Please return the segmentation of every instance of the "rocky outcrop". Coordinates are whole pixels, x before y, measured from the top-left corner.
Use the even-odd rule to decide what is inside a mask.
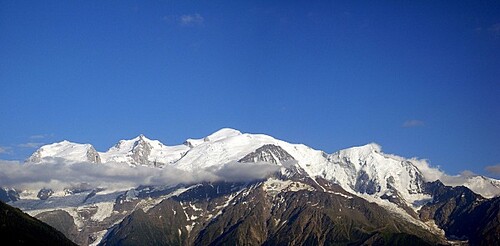
[[[238,161],[243,163],[248,162],[264,162],[282,165],[284,163],[288,161],[292,161],[295,159],[289,153],[279,146],[270,144],[266,144],[259,148],[254,151],[255,152],[250,153]]]
[[[133,164],[140,165],[146,165],[150,164],[148,158],[151,152],[152,146],[146,141],[145,140],[143,135],[140,135],[139,140],[134,143],[130,157],[132,158],[133,162]]]
[[[46,200],[54,193],[52,189],[49,189],[45,188],[43,189],[42,189],[38,192],[37,197],[41,200]]]
[[[20,197],[18,192],[17,191],[13,189],[9,189],[3,188],[0,187],[0,201],[5,202],[14,202],[18,200],[19,200]]]
[[[99,164],[97,163],[101,163],[101,159],[99,153],[97,152],[93,146],[90,146],[87,151],[86,153],[87,159],[89,162]]]

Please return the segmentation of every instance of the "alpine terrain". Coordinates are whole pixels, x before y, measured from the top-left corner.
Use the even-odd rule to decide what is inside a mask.
[[[24,213],[18,209],[10,206],[1,201],[0,202],[0,238],[2,239],[2,243],[6,245],[76,245],[69,240],[60,232],[46,224]]]
[[[381,147],[374,143],[342,150],[330,154],[301,144],[291,144],[267,135],[242,133],[236,130],[224,128],[202,139],[188,139],[181,145],[168,146],[142,135],[129,140],[122,140],[105,152],[99,152],[90,144],[81,144],[64,141],[43,146],[32,154],[23,166],[37,170],[41,167],[60,169],[80,170],[83,175],[96,167],[110,172],[95,172],[93,181],[68,183],[46,182],[39,187],[3,187],[0,191],[0,199],[17,208],[54,227],[75,243],[81,245],[362,245],[449,245],[453,244],[476,245],[500,245],[500,181],[482,176],[449,176],[417,159],[410,159],[383,153]],[[155,174],[145,182],[132,186],[127,183],[95,183],[96,179],[119,179],[125,170],[133,170],[138,175]]]

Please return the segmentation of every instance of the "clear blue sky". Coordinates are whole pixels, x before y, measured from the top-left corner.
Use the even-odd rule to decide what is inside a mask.
[[[264,133],[290,142],[301,143],[329,152],[371,142],[378,142],[387,153],[425,158],[451,175],[466,170],[486,175],[485,167],[500,164],[500,1],[387,1],[380,3],[357,1],[147,1],[0,1],[0,159],[24,159],[40,144],[64,140],[93,144],[100,151],[104,151],[121,139],[132,138],[141,133],[170,145],[182,143],[186,138],[205,136],[222,127],[230,127],[252,133]]]

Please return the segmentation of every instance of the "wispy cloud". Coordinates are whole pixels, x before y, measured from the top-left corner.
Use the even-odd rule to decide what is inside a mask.
[[[23,148],[37,148],[43,145],[45,143],[37,142],[29,142],[27,143],[19,144],[16,146]]]
[[[33,135],[28,138],[32,139],[43,139],[48,138],[53,136],[53,134],[40,134],[36,135]]]
[[[494,175],[500,175],[500,163],[495,165],[485,167],[485,170]]]
[[[420,120],[412,119],[413,120],[408,120],[403,123],[402,126],[403,127],[408,128],[417,127],[421,127],[425,125],[425,123],[424,122]]]
[[[171,23],[187,27],[192,26],[190,27],[197,26],[201,26],[205,23],[205,18],[201,15],[197,13],[193,14],[177,15],[169,15],[163,16],[163,20],[168,23]]]
[[[11,148],[9,147],[0,146],[0,154],[9,153],[10,153]]]
[[[204,22],[204,17],[197,13],[194,14],[182,15],[178,18],[179,23],[184,26],[193,26],[202,25]]]

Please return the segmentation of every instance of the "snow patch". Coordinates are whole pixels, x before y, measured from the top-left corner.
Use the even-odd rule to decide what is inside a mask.
[[[103,230],[101,231],[100,231],[93,233],[93,236],[96,238],[94,242],[88,245],[91,246],[97,246],[102,240],[105,235],[106,235],[107,231],[108,230]]]
[[[143,199],[135,206],[141,208],[144,212],[148,212],[149,210],[157,205],[162,201],[171,197],[180,195],[181,194],[187,191],[196,187],[200,186],[201,185],[199,184],[191,186],[180,188],[166,195],[161,196],[153,199],[151,198],[147,199]],[[176,212],[176,211],[173,210],[175,216]]]
[[[93,215],[92,215],[91,219],[95,221],[102,221],[107,218],[111,216],[113,212],[114,203],[112,202],[104,202],[102,203],[97,203],[93,205],[97,207],[97,212]]]
[[[307,184],[302,183],[289,180],[283,180],[272,178],[268,178],[263,184],[263,189],[269,194],[273,197],[282,192],[290,191],[294,192],[302,190],[308,190],[312,191],[316,189]]]
[[[186,225],[185,227],[188,233],[189,234],[193,228],[193,225]]]

